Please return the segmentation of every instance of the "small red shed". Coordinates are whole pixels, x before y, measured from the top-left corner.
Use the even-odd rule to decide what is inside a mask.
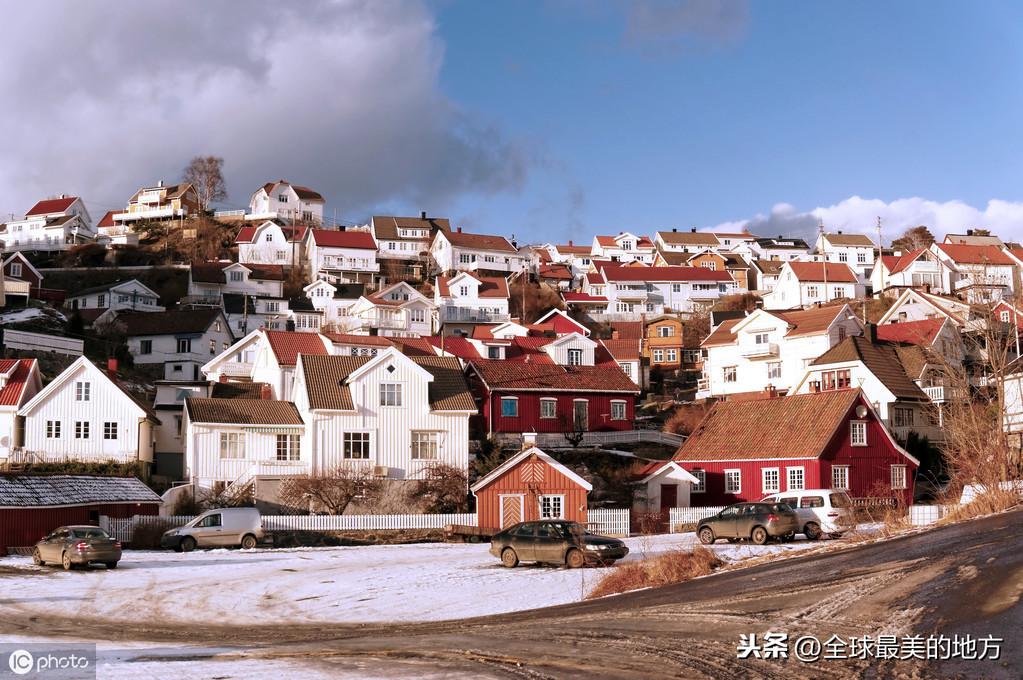
[[[158,515],[162,498],[137,478],[129,477],[110,477],[79,475],[20,475],[0,475],[0,556],[6,555],[10,547],[30,547],[53,529],[64,525],[88,524],[98,525],[100,516],[127,518],[136,515]]]
[[[583,523],[587,523],[587,496],[593,485],[536,447],[530,447],[519,452],[476,482],[471,489],[477,500],[478,526],[490,529],[503,529],[520,522],[544,519],[562,519]]]

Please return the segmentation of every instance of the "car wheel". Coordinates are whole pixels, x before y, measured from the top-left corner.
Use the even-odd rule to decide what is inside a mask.
[[[41,556],[41,553],[37,547],[33,552],[33,563],[37,566],[45,566],[45,563]]]
[[[755,527],[751,533],[751,538],[752,542],[758,545],[764,545],[767,541],[769,537],[767,530],[762,527]]]
[[[189,552],[195,549],[196,545],[196,542],[194,538],[189,536],[185,536],[181,541],[180,546],[181,551],[185,552]]]
[[[699,530],[698,536],[701,543],[706,544],[712,544],[716,539],[713,530],[709,527],[704,527]]]
[[[62,565],[65,570],[70,570],[75,566],[72,562],[69,554],[65,552],[62,556]]]
[[[505,548],[501,554],[501,560],[503,565],[508,568],[515,568],[519,563],[519,559],[513,548]]]
[[[254,549],[257,545],[257,540],[255,536],[250,534],[246,534],[242,539],[241,544],[241,549]]]
[[[581,551],[575,548],[571,548],[566,555],[565,562],[568,567],[574,569],[583,567],[585,563],[585,556]]]
[[[116,569],[118,565],[118,562],[114,561],[112,562],[106,562],[105,565],[108,570]]]
[[[818,524],[814,523],[808,523],[804,528],[803,532],[807,539],[811,541],[815,541],[820,539],[822,534],[821,530]]]

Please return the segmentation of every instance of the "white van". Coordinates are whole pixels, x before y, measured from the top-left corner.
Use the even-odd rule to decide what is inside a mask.
[[[810,489],[773,494],[763,498],[761,502],[783,503],[788,504],[799,516],[803,534],[810,540],[816,540],[825,534],[835,538],[854,526],[853,503],[845,491],[822,489]]]
[[[161,544],[163,548],[172,548],[180,552],[187,552],[199,547],[217,547],[236,546],[248,549],[256,547],[265,537],[261,516],[257,508],[225,508],[206,511],[183,527],[169,530],[162,535]]]

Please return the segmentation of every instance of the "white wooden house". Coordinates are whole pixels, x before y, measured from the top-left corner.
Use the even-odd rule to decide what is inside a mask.
[[[115,224],[133,229],[133,225],[143,222],[175,220],[180,221],[197,213],[199,209],[198,193],[190,183],[167,185],[161,180],[154,186],[142,187],[130,198],[124,211],[115,213],[112,217]]]
[[[165,307],[159,304],[159,294],[135,279],[131,279],[101,285],[69,293],[64,303],[66,307],[78,313],[86,324],[102,324],[112,320],[112,312],[131,311],[154,313],[165,311]]]
[[[638,236],[629,232],[622,232],[615,236],[595,236],[591,248],[591,257],[595,260],[606,260],[614,262],[641,262],[652,265],[655,255],[654,243],[646,236]]]
[[[302,265],[306,261],[307,235],[307,226],[285,226],[269,220],[257,226],[247,225],[240,228],[235,240],[238,247],[239,262],[243,264],[266,264],[288,266]]]
[[[760,237],[750,241],[744,241],[735,246],[732,251],[742,255],[748,261],[759,259],[788,261],[799,260],[806,260],[810,258],[810,247],[804,239],[779,236],[775,237]]]
[[[287,221],[319,224],[323,222],[323,210],[325,202],[321,194],[307,187],[292,184],[282,179],[276,182],[269,182],[254,192],[250,199],[249,211],[244,218],[248,220],[268,220],[279,219]]]
[[[656,315],[672,312],[679,313],[695,313],[709,307],[721,297],[739,291],[734,280],[726,271],[718,271],[702,267],[657,267],[616,265],[601,267],[599,271],[588,274],[582,292],[601,302],[595,305],[589,303],[591,314],[618,320],[639,320],[643,314]],[[566,302],[576,298],[567,292],[564,296]]]
[[[377,255],[378,244],[370,231],[353,229],[343,230],[311,229],[308,238],[308,254],[311,279],[322,279],[334,283],[362,283],[372,288],[378,288],[382,282]]]
[[[882,256],[872,271],[871,276],[872,289],[875,295],[882,294],[893,296],[900,294],[905,288],[917,288],[936,293],[948,293],[944,286],[947,279],[943,271],[948,268],[932,249],[922,248],[913,251],[889,256]]]
[[[869,237],[863,234],[845,233],[840,230],[832,233],[823,233],[819,235],[815,247],[815,252],[828,262],[846,264],[859,276],[869,280],[874,264],[877,251],[877,247]]]
[[[18,439],[19,434],[16,426],[18,410],[42,389],[41,377],[37,360],[33,358],[21,359],[0,359],[0,462],[6,461],[15,447],[21,444]]]
[[[205,363],[200,370],[202,375],[208,380],[216,382],[226,380],[251,379],[256,363],[256,356],[260,346],[265,340],[265,331],[261,329],[256,329],[237,340],[227,348]]]
[[[928,319],[947,318],[961,331],[975,317],[969,303],[960,299],[916,289],[905,289],[878,321],[878,325],[922,321]]]
[[[154,428],[160,421],[152,409],[138,400],[114,378],[101,370],[85,357],[80,357],[18,410],[18,416],[24,419],[23,449],[26,456],[38,460],[63,461],[96,461],[113,460],[121,462],[143,461],[151,464],[154,450]]]
[[[969,302],[977,304],[993,303],[1003,298],[1012,297],[1017,280],[1019,276],[1015,260],[998,247],[991,245],[931,244],[931,250],[943,264],[942,273],[943,278],[942,289],[952,294],[961,296]]]
[[[341,465],[368,466],[379,476],[391,479],[416,479],[430,466],[444,463],[465,471],[468,464],[469,417],[478,412],[457,359],[447,357],[408,357],[392,348],[371,357],[301,355],[293,398],[306,423],[305,450],[315,472]]]
[[[430,251],[438,270],[443,273],[459,271],[491,272],[505,274],[522,271],[526,263],[526,257],[518,252],[517,246],[502,236],[465,233],[460,227],[454,231],[438,231],[434,236]]]
[[[57,197],[39,201],[26,213],[23,219],[10,221],[5,225],[0,225],[0,244],[7,251],[35,250],[40,251],[52,251],[65,250],[79,244],[93,242],[97,235],[90,216],[83,201],[78,197],[61,195]]]
[[[717,250],[721,243],[716,235],[710,232],[698,232],[694,227],[688,231],[679,231],[676,227],[669,231],[659,231],[655,234],[654,245],[658,251],[665,252],[697,253],[707,249]]]
[[[227,319],[220,308],[201,308],[197,309],[179,309],[157,314],[127,312],[117,314],[110,327],[124,336],[129,350],[137,366],[163,366],[164,379],[181,380],[197,380],[200,376],[200,367],[211,359],[228,349],[234,341]]]
[[[774,290],[763,296],[764,308],[780,310],[804,308],[838,299],[854,299],[862,297],[865,293],[865,287],[851,268],[844,263],[791,261],[785,263],[780,272]]]
[[[591,261],[591,245],[577,245],[571,240],[566,244],[545,244],[545,248],[550,256],[551,262],[568,266],[571,270],[574,279],[577,280],[590,271]]]
[[[388,269],[383,272],[386,277],[399,276],[419,280],[423,279],[429,268],[430,256],[430,248],[434,235],[439,232],[451,232],[449,219],[430,217],[423,211],[419,217],[373,216],[370,222],[370,229],[379,247],[377,257],[381,265],[388,265]]]
[[[347,317],[338,324],[341,332],[374,334],[388,336],[412,337],[426,335],[432,335],[436,327],[436,305],[406,282],[398,282],[376,293],[363,296],[346,310]]]
[[[340,332],[352,332],[355,328],[355,323],[351,317],[350,310],[363,296],[366,288],[361,284],[333,284],[322,279],[315,281],[304,287],[303,291],[314,309],[321,313],[321,328],[338,330]]]
[[[244,264],[223,260],[214,262],[194,263],[190,266],[188,296],[184,302],[192,304],[222,305],[221,296],[227,293],[278,299],[283,299],[284,272],[282,265],[248,263]]]
[[[438,276],[435,281],[434,290],[434,302],[436,306],[440,323],[446,326],[456,326],[464,324],[471,326],[478,323],[502,323],[510,320],[509,311],[509,289],[507,279],[503,277],[484,277],[471,272],[460,272],[452,276]]]

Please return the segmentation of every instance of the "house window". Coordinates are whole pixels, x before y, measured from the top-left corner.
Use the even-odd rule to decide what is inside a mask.
[[[172,367],[172,372],[179,373],[183,371],[183,365],[181,364],[174,364]]]
[[[861,264],[863,264],[867,262],[867,260],[866,253],[862,252],[858,252],[857,255],[857,262]]]
[[[10,271],[12,277],[20,277],[22,274],[22,263],[12,263],[11,268],[11,273]]]
[[[811,298],[818,297],[819,293],[819,288],[815,285],[811,285],[806,287],[807,296]]]
[[[90,437],[90,423],[87,421],[75,421],[75,439],[86,439]]]
[[[614,400],[611,403],[611,420],[626,420],[626,401]]]
[[[435,460],[438,458],[439,438],[438,432],[422,431],[413,431],[411,441],[412,445],[411,454],[413,460]]]
[[[906,407],[893,407],[892,412],[892,424],[896,427],[912,427],[914,424],[914,410]]]
[[[294,434],[276,434],[276,461],[298,461],[300,458],[300,435]]]
[[[459,255],[459,261],[463,264],[467,264],[471,262],[471,259],[469,254],[463,253]]]
[[[672,337],[674,329],[670,326],[657,326],[657,333],[658,337]]]
[[[677,283],[671,285],[671,292],[674,293],[681,293],[682,291],[682,284],[677,284]]]
[[[543,398],[540,401],[540,418],[551,419],[556,418],[557,399]]]
[[[667,349],[666,352],[666,356],[667,362],[672,363],[677,363],[678,358],[677,349]]]
[[[760,345],[764,345],[769,343],[769,333],[757,333],[754,337],[755,344]]]
[[[850,424],[850,442],[852,446],[857,446],[861,447],[867,445],[867,423],[864,421],[852,421]]]
[[[803,490],[805,487],[805,479],[804,468],[800,466],[801,467],[787,467],[787,491]]]
[[[664,360],[664,350],[660,349],[655,349],[653,352],[653,359],[655,363],[662,363]]]
[[[563,519],[564,496],[560,495],[541,495],[539,499],[540,511],[540,519]]]
[[[187,338],[179,338],[176,343],[177,353],[191,353],[191,339]]]
[[[272,242],[273,240],[273,234],[269,233],[268,232],[265,236],[265,242]]]
[[[837,490],[849,490],[849,466],[832,466],[832,489]]]
[[[768,362],[767,365],[767,378],[771,380],[781,379],[781,369],[782,365],[781,362]]]
[[[174,416],[175,428],[175,436],[180,439],[182,432],[183,420],[183,416]]]
[[[112,421],[106,421],[104,424],[104,429],[103,438],[106,440],[114,440],[118,439],[118,432],[117,423]]]
[[[280,303],[276,301],[267,301],[266,306],[267,312],[271,313],[275,313],[279,312],[280,308]]]
[[[380,383],[380,406],[391,406],[398,407],[402,406],[402,385],[399,383]]]
[[[147,355],[152,353],[152,340],[140,340],[140,354]]]
[[[1010,313],[1007,311],[1001,311],[1000,314],[1000,318],[1001,322],[1006,323],[1010,322]]]
[[[500,360],[502,357],[502,347],[488,347],[488,359],[496,360]]]
[[[421,308],[413,308],[409,310],[410,312],[410,318],[412,322],[417,323],[425,323],[425,310]]]
[[[366,432],[350,432],[344,434],[343,441],[343,457],[346,459],[358,459],[360,460],[369,459],[370,447],[370,433]]]
[[[118,302],[121,303],[125,303],[129,302],[129,296],[125,294],[119,294],[118,297]]]
[[[242,433],[230,433],[222,432],[220,435],[220,457],[223,459],[239,459],[244,457],[244,439]]]
[[[514,397],[501,397],[501,416],[503,417],[518,418],[518,399]]]
[[[46,423],[46,438],[60,438],[61,434],[61,422],[49,420]]]
[[[694,350],[688,349],[683,351],[683,361],[686,363],[700,363],[702,356],[701,350]]]
[[[838,260],[843,263],[848,261],[848,254],[844,252],[840,252],[838,255]]]
[[[780,472],[779,468],[762,468],[762,493],[766,494],[771,493],[776,493],[780,491]]]
[[[741,471],[737,469],[724,470],[724,485],[726,494],[737,494],[741,493]]]
[[[211,356],[216,354],[216,341],[214,340],[210,340],[209,343],[209,353]]]
[[[907,489],[907,480],[906,465],[891,465],[891,487],[893,490],[898,489]]]
[[[689,472],[697,479],[696,483],[692,485],[691,493],[704,493],[706,490],[706,472],[702,469],[694,469]]]
[[[820,384],[821,389],[825,391],[831,391],[839,389],[845,389],[851,387],[851,371],[848,369],[833,371],[825,371],[820,374],[821,379]]]
[[[106,295],[104,294],[100,294],[97,298],[97,307],[102,308],[106,306]]]
[[[568,349],[568,364],[571,366],[577,366],[582,364],[582,359],[583,353],[581,349]]]
[[[91,383],[87,382],[75,382],[75,401],[90,401],[91,387]]]
[[[244,280],[244,272],[240,271],[231,271],[230,274],[230,281],[235,282],[240,282]]]
[[[723,381],[727,383],[735,383],[737,380],[737,374],[735,366],[731,366],[727,367],[723,367]]]

